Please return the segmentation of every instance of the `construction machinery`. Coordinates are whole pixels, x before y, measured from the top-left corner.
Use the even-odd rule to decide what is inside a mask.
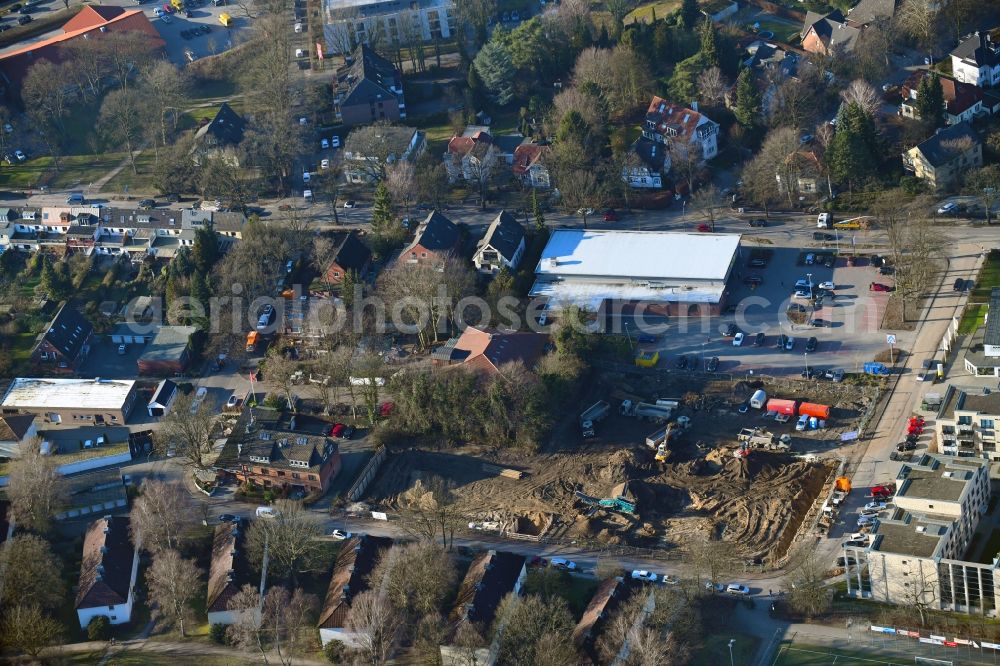
[[[748,448],[754,448],[778,451],[788,451],[790,447],[791,436],[784,434],[780,438],[769,432],[760,428],[742,428],[737,436],[737,440]]]
[[[630,400],[623,400],[621,407],[621,414],[627,416],[633,416],[650,420],[664,422],[670,420],[674,410],[670,405],[639,402],[634,402]]]
[[[595,437],[595,424],[606,417],[610,412],[611,409],[610,404],[603,400],[597,402],[586,410],[580,416],[580,422],[583,438]]]
[[[576,491],[576,495],[583,503],[595,508],[607,509],[626,514],[633,515],[636,513],[636,504],[621,496],[609,498],[598,498],[587,495],[580,491]]]

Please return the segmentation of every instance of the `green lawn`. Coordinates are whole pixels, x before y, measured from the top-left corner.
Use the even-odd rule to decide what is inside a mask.
[[[155,161],[155,155],[152,149],[147,149],[136,157],[135,160],[138,173],[134,173],[129,165],[123,168],[116,176],[109,180],[103,189],[107,192],[124,192],[127,185],[130,194],[145,193],[152,192],[155,188],[153,184],[154,176],[153,172]]]
[[[838,666],[855,666],[902,665],[912,663],[902,659],[882,657],[866,652],[859,652],[839,650],[832,651],[828,648],[803,644],[796,644],[782,646],[772,666],[824,666],[836,664]]]
[[[988,311],[988,304],[993,287],[1000,287],[1000,253],[991,252],[984,263],[976,281],[976,285],[969,297],[968,304],[959,324],[959,334],[966,335],[973,333],[978,327],[983,325]]]
[[[793,35],[798,35],[800,31],[800,27],[791,25],[787,22],[777,19],[764,18],[760,16],[753,22],[760,22],[759,32],[769,31],[773,33],[775,39],[785,41],[789,41]]]
[[[710,664],[719,666],[730,663],[729,640],[735,640],[732,651],[732,663],[745,666],[755,663],[755,656],[761,639],[751,635],[734,632],[730,633],[714,633],[702,637],[703,643],[702,648],[695,653],[691,663],[698,664]]]
[[[652,21],[654,12],[657,20],[662,19],[677,9],[681,5],[681,0],[660,0],[653,2],[644,4],[634,9],[625,16],[623,23],[627,24],[638,21],[644,22],[648,22]]]
[[[977,305],[969,305],[966,309],[959,323],[958,332],[959,335],[968,335],[973,333],[981,326],[985,323],[986,316],[988,312],[988,305],[983,304]]]
[[[235,81],[229,80],[213,80],[199,79],[193,85],[190,92],[190,99],[193,101],[230,97],[238,92],[238,87]]]

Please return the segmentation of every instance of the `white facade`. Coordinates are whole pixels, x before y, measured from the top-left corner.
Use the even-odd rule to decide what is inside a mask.
[[[661,189],[663,184],[662,174],[644,165],[622,167],[622,178],[631,188],[646,189]],[[666,161],[667,169],[669,171],[669,161]]]
[[[525,250],[525,240],[522,238],[516,250],[510,257],[506,257],[500,252],[488,244],[478,248],[473,258],[473,262],[478,271],[488,273],[499,273],[504,267],[512,271],[516,269],[520,262]]]
[[[134,602],[134,590],[137,577],[139,561],[139,548],[135,547],[133,555],[129,588],[126,602],[117,605],[93,607],[85,607],[77,608],[77,613],[81,629],[86,629],[90,622],[94,618],[102,615],[108,617],[111,625],[118,625],[128,623],[131,619],[131,615]]]
[[[362,43],[370,45],[373,39],[387,41],[392,44],[406,45],[417,41],[427,42],[450,39],[454,30],[454,8],[451,0],[420,0],[412,3],[340,0],[328,0],[326,4],[326,24],[324,28],[327,50],[334,53],[349,53]]]

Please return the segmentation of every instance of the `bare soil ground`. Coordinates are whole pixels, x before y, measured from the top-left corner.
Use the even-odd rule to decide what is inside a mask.
[[[581,440],[575,411],[567,416],[542,453],[464,448],[444,451],[410,450],[391,455],[368,491],[367,501],[390,508],[397,506],[398,496],[417,480],[438,476],[452,482],[457,509],[472,521],[497,521],[510,530],[534,535],[551,520],[550,534],[606,544],[682,549],[693,539],[710,534],[733,544],[734,552],[747,557],[777,558],[783,555],[807,512],[831,474],[831,462],[792,454],[828,452],[841,431],[851,429],[867,404],[862,388],[841,384],[769,380],[763,387],[772,395],[827,404],[832,408],[830,427],[823,431],[795,432],[793,422],[782,424],[762,420],[759,409],[741,415],[736,407],[754,392],[756,384],[704,375],[665,373],[641,375],[602,373],[593,381],[580,409],[604,397],[616,411],[599,424],[596,439]],[[681,415],[690,416],[691,428],[671,444],[671,456],[665,464],[656,462],[644,439],[659,426],[617,413],[622,397],[682,399]],[[755,450],[744,460],[732,455],[740,427],[764,426],[773,433],[794,435],[791,454]],[[611,498],[627,483],[623,495],[637,503],[637,515],[594,508],[581,501],[576,492],[598,498]],[[483,471],[483,463],[525,470],[528,474],[520,481]]]

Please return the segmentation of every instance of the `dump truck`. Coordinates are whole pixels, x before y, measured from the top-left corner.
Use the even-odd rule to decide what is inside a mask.
[[[256,331],[252,331],[247,334],[245,351],[249,353],[255,351],[259,340],[259,333]]]
[[[884,363],[876,362],[866,362],[863,367],[864,374],[879,376],[886,376],[890,374],[888,369]]]
[[[673,411],[671,407],[649,403],[641,402],[634,403],[628,415],[634,416],[638,418],[644,418],[651,421],[658,421],[663,422],[667,421],[672,417]]]
[[[829,418],[830,408],[829,406],[815,403],[804,402],[799,405],[799,414],[818,418],[816,419],[826,420]]]
[[[587,438],[595,436],[595,424],[606,417],[611,412],[610,404],[602,400],[597,402],[586,410],[580,416],[580,423],[582,430],[583,437]]]
[[[842,491],[848,494],[851,490],[851,483],[849,478],[844,476],[840,477],[836,477],[834,489],[836,490]]]
[[[674,439],[680,436],[686,429],[690,428],[690,418],[686,416],[680,416],[673,422],[664,427],[658,429],[646,437],[645,442],[648,447],[655,449],[661,444],[668,440],[666,439],[669,432],[669,439]]]
[[[790,436],[783,434],[780,438],[765,430],[758,428],[743,428],[737,435],[738,441],[745,444],[749,448],[763,449],[775,451],[788,451],[790,447]]]

